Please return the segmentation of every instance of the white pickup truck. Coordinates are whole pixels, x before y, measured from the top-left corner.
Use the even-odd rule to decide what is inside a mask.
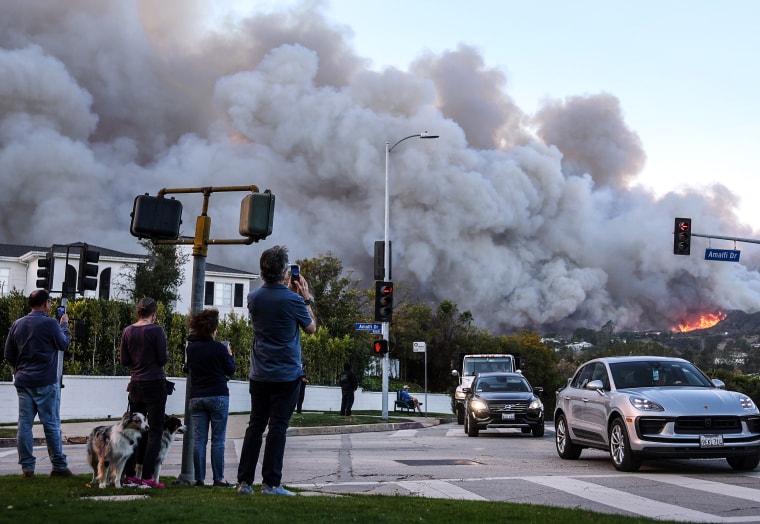
[[[461,374],[457,369],[452,370],[451,375],[459,378],[459,384],[456,389],[455,396],[455,407],[458,425],[464,424],[465,412],[464,402],[465,394],[462,389],[470,386],[474,378],[478,373],[485,372],[512,372],[519,371],[524,365],[524,359],[520,357],[516,357],[510,354],[472,354],[463,356],[461,366]]]

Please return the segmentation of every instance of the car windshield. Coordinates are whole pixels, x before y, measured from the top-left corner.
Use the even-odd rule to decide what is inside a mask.
[[[475,392],[529,392],[532,390],[529,384],[521,377],[501,377],[485,377],[480,379],[475,386]]]
[[[617,389],[663,386],[688,386],[715,387],[692,363],[677,361],[658,361],[634,361],[610,363],[612,378]]]
[[[510,357],[492,357],[480,360],[470,359],[466,360],[464,368],[464,376],[473,376],[480,373],[493,372],[508,372],[513,371],[512,366],[512,361]]]

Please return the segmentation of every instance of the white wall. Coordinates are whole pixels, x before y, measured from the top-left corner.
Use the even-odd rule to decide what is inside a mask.
[[[120,418],[127,407],[127,396],[126,387],[130,377],[73,376],[64,374],[63,381],[64,387],[61,394],[61,420]],[[339,412],[341,400],[340,387],[314,386],[307,386],[303,409],[309,411]],[[16,423],[18,418],[18,399],[15,388],[11,382],[0,382],[0,423]],[[247,381],[230,381],[230,412],[250,412],[250,400]],[[443,394],[430,394],[426,396],[424,392],[412,392],[424,405],[430,413],[451,413],[450,396]],[[168,397],[166,413],[184,415],[186,377],[170,377],[176,384],[175,393]],[[360,388],[355,395],[354,410],[382,410],[382,392],[365,392]],[[388,411],[392,417],[396,392],[389,392]]]

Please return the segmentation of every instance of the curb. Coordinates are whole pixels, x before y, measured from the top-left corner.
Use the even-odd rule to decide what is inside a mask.
[[[365,424],[334,426],[289,427],[286,434],[288,436],[327,435],[334,434],[344,434],[368,432],[394,431],[405,429],[418,429],[424,427],[456,422],[456,418],[436,418],[427,423],[417,421],[413,422]],[[86,444],[89,436],[62,436],[63,444],[68,445]],[[15,448],[17,445],[17,438],[0,438],[0,448]],[[42,446],[46,445],[46,439],[34,437],[34,446]],[[176,440],[181,441],[181,435]]]

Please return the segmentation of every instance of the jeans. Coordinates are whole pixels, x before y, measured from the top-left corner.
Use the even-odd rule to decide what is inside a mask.
[[[193,398],[189,400],[189,408],[192,418],[194,433],[194,446],[193,455],[195,479],[204,481],[206,473],[206,449],[208,441],[209,423],[211,427],[211,462],[213,481],[224,481],[224,459],[226,431],[229,409],[229,396],[213,396],[209,397]]]
[[[165,379],[150,381],[131,381],[129,385],[129,393],[128,398],[131,411],[141,413],[146,416],[149,427],[147,434],[143,434],[138,443],[137,452],[132,454],[125,466],[124,472],[126,476],[135,476],[135,464],[142,464],[142,479],[150,479],[154,477],[156,463],[161,444],[165,414],[167,395]]]
[[[253,482],[255,470],[262,444],[262,436],[268,425],[268,430],[261,471],[264,483],[273,487],[279,486],[281,482],[283,461],[286,441],[286,432],[298,397],[300,378],[291,382],[274,382],[250,381],[249,390],[251,397],[251,413],[248,426],[245,433],[238,470],[238,482],[245,482],[251,486]]]
[[[52,465],[52,469],[56,471],[63,471],[67,469],[66,455],[62,452],[62,439],[60,421],[60,388],[58,382],[50,385],[38,387],[16,387],[19,401],[19,414],[17,436],[17,446],[19,461],[23,471],[35,471],[36,459],[33,454],[33,424],[35,416],[39,415],[39,419],[43,426],[46,439],[48,455]]]

